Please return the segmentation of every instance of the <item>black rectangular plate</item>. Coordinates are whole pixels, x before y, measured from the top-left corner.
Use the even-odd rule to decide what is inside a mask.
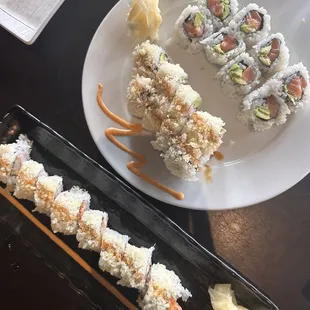
[[[241,304],[253,310],[274,310],[278,309],[274,303],[245,278],[241,275],[222,259],[206,250],[168,218],[160,212],[152,205],[108,171],[95,162],[50,128],[20,107],[16,106],[4,117],[0,127],[0,143],[12,143],[20,133],[26,134],[34,143],[31,155],[33,159],[43,164],[49,174],[63,176],[65,190],[75,185],[85,188],[91,195],[92,199],[91,208],[106,211],[109,215],[109,226],[123,234],[131,235],[131,243],[137,246],[144,246],[149,247],[156,243],[156,248],[153,258],[153,262],[160,262],[176,272],[180,277],[184,286],[192,292],[193,296],[187,303],[181,303],[183,309],[197,310],[212,309],[208,294],[208,286],[217,283],[231,283]],[[0,219],[14,228],[14,233],[25,241],[27,245],[45,261],[58,275],[66,280],[74,290],[88,302],[89,309],[127,309],[119,301],[77,264],[7,201],[0,197]],[[98,271],[98,254],[87,251],[80,250],[74,237],[59,235],[62,240]],[[137,296],[137,291],[118,286],[119,290],[130,300],[135,304]],[[51,281],[49,289],[54,290],[50,298],[56,298],[58,286],[53,284],[52,277],[47,277],[45,281]],[[50,227],[49,218],[42,215],[34,214],[42,223]],[[116,279],[104,273],[105,278],[116,287]],[[33,203],[26,201],[21,202],[29,210],[33,209]],[[78,309],[88,309],[81,305]],[[0,238],[0,245],[5,242]],[[28,264],[31,256],[27,255]],[[35,258],[32,264],[37,264]],[[21,268],[23,264],[21,259]]]

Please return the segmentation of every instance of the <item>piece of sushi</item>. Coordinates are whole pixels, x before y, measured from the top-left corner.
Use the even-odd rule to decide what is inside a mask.
[[[146,130],[150,132],[155,133],[159,130],[161,125],[163,121],[166,117],[170,104],[170,99],[162,94],[157,94],[151,97],[149,102],[150,104],[146,107],[144,112],[142,116],[142,127]]]
[[[58,176],[43,176],[39,177],[36,185],[36,189],[34,195],[34,200],[36,207],[34,210],[35,211],[49,216],[51,213],[52,206],[56,197],[63,191],[63,181],[62,177]]]
[[[78,227],[78,221],[80,217],[80,210],[88,210],[90,203],[90,195],[84,190],[74,185],[69,191],[65,191],[59,194],[56,198],[53,204],[51,212],[51,227],[54,233],[62,233],[66,235],[73,235],[77,233]]]
[[[126,248],[124,252],[120,266],[120,278],[121,278],[118,282],[120,285],[132,288],[135,288],[142,291],[145,286],[146,278],[150,268],[152,259],[152,254],[155,248],[153,247],[149,248],[141,247],[137,247],[130,244],[127,244]]]
[[[221,81],[221,88],[224,94],[234,99],[237,95],[244,95],[250,92],[255,86],[259,84],[259,80],[261,75],[258,66],[255,61],[248,53],[243,53],[229,62],[218,72],[216,78]]]
[[[111,229],[107,228],[102,231],[101,242],[101,250],[100,254],[99,267],[102,271],[107,272],[116,277],[120,279],[121,278],[122,258],[125,252],[126,247],[130,238],[126,235],[122,235],[116,231]]]
[[[296,112],[301,109],[308,105],[309,101],[309,75],[306,67],[301,63],[288,67],[271,78],[271,80],[278,82],[278,93],[288,106],[291,112]]]
[[[129,85],[127,91],[127,101],[128,105],[127,105],[129,113],[137,117],[142,117],[144,113],[146,107],[149,105],[150,99],[155,93],[155,89],[153,86],[153,80],[139,75],[134,76]]]
[[[34,196],[37,182],[39,177],[48,176],[44,169],[43,165],[37,162],[32,160],[27,161],[23,162],[19,171],[16,178],[16,183],[14,192],[14,196],[19,199],[26,199],[34,202]]]
[[[7,144],[0,144],[0,181],[7,185],[7,189],[10,191],[14,190],[16,179],[17,174],[21,167],[22,163],[30,159],[30,154],[32,146],[32,142],[28,139],[26,135],[21,134],[18,138],[15,143]]]
[[[229,25],[232,31],[240,33],[244,40],[248,48],[250,48],[266,37],[267,37],[270,31],[271,27],[271,17],[263,7],[260,7],[256,4],[250,3],[236,14],[234,18]]]
[[[177,20],[174,27],[173,41],[179,44],[184,48],[191,54],[195,54],[200,52],[204,48],[200,43],[200,41],[211,35],[213,32],[213,26],[208,12],[202,8],[195,6],[188,5],[183,11],[180,16]]]
[[[155,84],[155,86],[158,92],[169,98],[170,98],[174,97],[176,92],[180,85],[180,84],[184,84],[187,82],[188,76],[185,71],[181,68],[179,64],[173,64],[166,62],[160,67],[156,75]]]
[[[261,71],[269,76],[282,70],[286,68],[289,62],[290,55],[284,37],[281,33],[273,34],[259,42],[258,44],[253,47],[251,54],[258,64]]]
[[[144,310],[162,310],[177,309],[181,309],[177,302],[180,297],[184,301],[186,301],[192,296],[190,292],[185,288],[183,286],[180,279],[173,271],[167,270],[166,266],[159,264],[154,264],[151,268],[145,288],[145,289],[140,295],[138,301],[140,307]]]
[[[166,151],[162,155],[165,164],[168,170],[174,175],[182,179],[189,181],[198,181],[196,174],[203,169],[205,164],[222,143],[222,139],[225,132],[224,126],[225,124],[222,119],[213,116],[206,112],[197,111],[192,115],[184,127],[180,135],[166,140],[168,147]]]
[[[263,86],[247,95],[244,99],[242,106],[241,111],[238,115],[238,118],[240,121],[251,129],[258,131],[263,131],[268,129],[275,125],[280,125],[285,123],[290,112],[289,108],[282,98],[278,95],[277,90],[277,83],[274,81],[270,81],[269,83],[265,83]]]
[[[80,210],[78,225],[78,229],[77,233],[76,238],[79,243],[79,248],[90,250],[100,253],[101,245],[101,233],[107,228],[108,218],[108,213],[97,210]]]
[[[201,96],[195,91],[194,91],[190,85],[181,85],[178,89],[176,94],[167,111],[166,116],[159,129],[156,134],[156,140],[151,142],[154,148],[160,151],[165,151],[169,146],[169,142],[171,138],[181,133],[185,125],[191,116],[201,104],[202,100]]]
[[[200,0],[199,2],[200,6],[205,7],[206,7],[210,14],[214,29],[214,31],[218,31],[222,28],[228,25],[230,21],[231,21],[238,11],[238,1],[236,0]]]
[[[239,34],[235,33],[227,27],[220,30],[220,31],[215,33],[206,39],[200,42],[204,47],[207,59],[212,63],[222,66],[226,65],[228,61],[229,61],[246,50],[246,46],[242,38]]]
[[[154,44],[151,44],[148,40],[134,47],[133,56],[133,76],[138,75],[151,78],[155,78],[156,73],[162,64],[167,61],[170,62],[170,59],[165,51],[160,47]]]

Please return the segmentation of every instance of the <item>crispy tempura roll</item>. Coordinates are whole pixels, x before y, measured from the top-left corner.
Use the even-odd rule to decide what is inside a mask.
[[[34,195],[38,178],[42,176],[48,176],[44,169],[43,165],[32,160],[30,160],[22,163],[21,167],[17,175],[16,180],[16,185],[14,193],[14,197],[21,199],[26,199],[34,202]]]
[[[155,85],[159,92],[162,92],[165,97],[171,98],[175,95],[178,88],[179,88],[180,84],[184,84],[187,82],[188,76],[186,72],[177,64],[173,64],[166,62],[160,67],[156,75]]]
[[[80,219],[78,225],[79,226],[78,231],[76,237],[79,244],[79,248],[90,250],[100,253],[101,243],[101,231],[104,231],[106,229],[108,220],[108,214],[104,212],[97,210],[85,210],[87,211],[80,210]]]
[[[161,264],[153,264],[145,287],[145,291],[141,294],[138,300],[140,307],[145,310],[149,309],[156,310],[182,309],[177,305],[177,299],[182,298],[183,301],[187,301],[189,297],[192,296],[190,292],[182,286],[181,282],[178,276],[172,271],[167,270],[165,266]]]
[[[9,144],[4,144],[0,145],[0,181],[8,185],[10,191],[13,191],[16,180],[16,176],[21,167],[22,163],[30,159],[30,155],[32,144],[32,142],[28,139],[26,135],[20,135],[15,143]]]
[[[151,267],[152,254],[155,248],[153,247],[149,248],[141,247],[139,248],[135,246],[128,244],[126,247],[122,260],[121,265],[121,279],[118,284],[129,287],[137,289],[141,291],[145,285],[147,275],[149,271],[150,265]]]
[[[85,208],[86,210],[89,208],[90,200],[90,196],[87,192],[76,186],[68,191],[63,192],[58,195],[54,202],[52,207],[51,218],[51,226],[54,233],[62,233],[66,235],[72,235],[76,234],[78,229],[78,225],[79,215],[81,207]]]
[[[146,41],[134,47],[133,56],[133,75],[140,74],[138,75],[151,78],[155,78],[156,73],[160,67],[163,63],[170,60],[168,56],[164,50],[160,47],[154,44],[151,44],[150,41]]]
[[[63,188],[63,181],[62,177],[58,176],[43,176],[38,178],[38,179],[34,196],[34,201],[36,206],[37,207],[33,210],[43,214],[50,215],[52,206],[56,197],[62,192]]]
[[[122,258],[124,254],[127,245],[130,238],[126,235],[123,235],[111,229],[107,228],[102,231],[101,252],[100,254],[99,267],[102,271],[105,271],[118,278],[121,278],[121,274]]]

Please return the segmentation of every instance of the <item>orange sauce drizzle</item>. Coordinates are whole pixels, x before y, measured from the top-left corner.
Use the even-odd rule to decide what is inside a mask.
[[[205,165],[206,168],[205,171],[204,175],[205,173],[205,178],[208,183],[211,183],[212,181],[212,169],[209,165]]]
[[[74,251],[68,246],[51,231],[45,226],[21,204],[13,197],[11,196],[9,192],[0,187],[0,194],[5,198],[12,204],[25,216],[46,235],[61,248],[74,260],[92,276],[111,293],[125,305],[128,309],[133,310],[138,310],[138,308],[134,305],[123,295],[94,269]]]
[[[217,160],[222,161],[224,159],[224,155],[220,152],[219,151],[215,151],[214,154],[214,156]]]
[[[134,174],[146,182],[163,191],[167,193],[175,198],[179,200],[184,200],[184,195],[182,192],[178,192],[162,184],[156,180],[145,174],[139,170],[146,164],[146,160],[144,156],[128,148],[120,142],[114,137],[119,136],[132,136],[141,133],[143,129],[141,124],[133,124],[128,122],[111,112],[108,108],[104,103],[102,98],[103,88],[101,84],[98,84],[97,98],[97,102],[102,111],[111,119],[123,127],[128,128],[126,129],[109,128],[105,130],[106,137],[115,145],[122,150],[130,155],[138,161],[132,161],[127,164],[127,168]]]

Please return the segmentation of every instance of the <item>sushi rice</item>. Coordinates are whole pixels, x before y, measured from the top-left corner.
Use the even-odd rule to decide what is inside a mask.
[[[261,75],[258,66],[255,61],[248,53],[243,53],[229,62],[217,73],[216,78],[221,81],[221,88],[224,94],[234,99],[237,95],[244,95],[250,92],[255,86],[259,84],[259,79]]]
[[[255,59],[258,64],[261,71],[268,76],[270,76],[286,68],[289,62],[290,55],[289,50],[286,45],[284,36],[280,33],[276,33],[271,35],[264,39],[254,46],[252,51],[250,52],[251,56]]]
[[[201,41],[213,33],[213,27],[211,19],[209,13],[204,9],[200,7],[188,5],[183,11],[180,16],[177,20],[174,27],[173,41],[177,43],[185,49],[188,53],[193,54],[199,53],[204,47],[200,44],[200,40]]]
[[[198,2],[200,7],[204,8],[208,11],[209,15],[211,18],[214,29],[214,31],[218,31],[222,28],[227,26],[236,14],[238,11],[238,7],[239,5],[237,0],[199,0]],[[220,6],[222,8],[219,10]]]
[[[270,31],[271,27],[271,19],[270,15],[268,15],[266,10],[262,7],[260,7],[256,4],[250,3],[236,14],[233,20],[229,23],[229,27],[232,31],[240,34],[244,40],[248,48],[250,48],[266,37],[267,37]]]
[[[226,27],[221,29],[220,31],[213,34],[209,37],[200,42],[204,47],[207,59],[212,63],[222,66],[226,65],[228,61],[234,58],[240,54],[246,51],[246,46],[242,38],[239,33],[234,33],[230,28]],[[233,45],[236,44],[236,46]]]
[[[285,123],[287,119],[287,116],[291,113],[287,105],[284,101],[279,95],[277,91],[277,81],[270,81],[264,84],[263,86],[247,95],[244,99],[242,104],[241,111],[237,117],[240,121],[251,129],[253,129],[256,131],[265,131],[273,126],[277,126]]]

